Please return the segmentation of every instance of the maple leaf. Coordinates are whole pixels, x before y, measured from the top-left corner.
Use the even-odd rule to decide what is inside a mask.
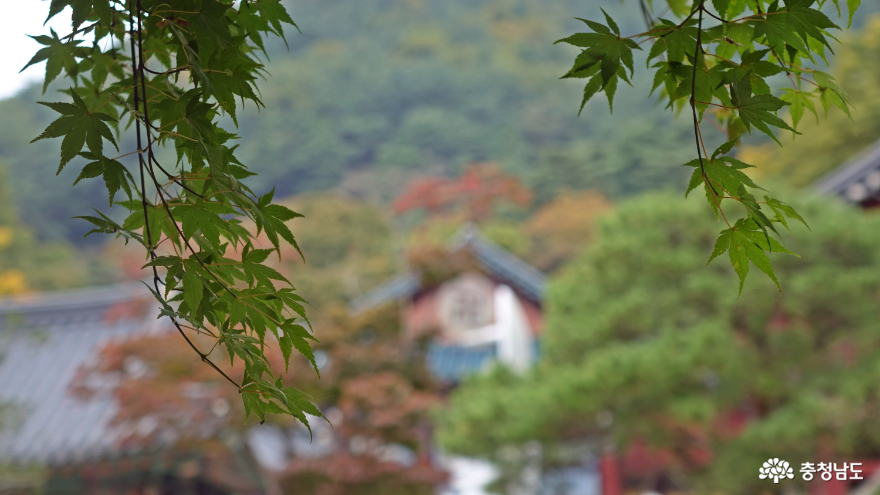
[[[813,77],[815,81],[820,87],[820,100],[825,108],[826,114],[830,104],[833,104],[845,112],[852,122],[852,117],[850,109],[854,104],[844,90],[835,82],[833,77],[826,73],[817,70],[812,72]]]
[[[632,49],[642,49],[635,41],[627,38],[621,38],[619,28],[606,13],[607,26],[597,22],[578,18],[595,31],[591,33],[579,33],[556,41],[555,43],[567,43],[584,49],[576,59],[572,68],[562,78],[593,76],[585,88],[581,109],[590,98],[600,90],[604,89],[609,101],[609,105],[613,107],[613,100],[617,85],[618,77],[630,83],[624,67],[628,69],[631,76],[634,72]]]
[[[819,41],[824,45],[830,48],[830,45],[824,36],[822,30],[831,28],[840,29],[839,27],[820,11],[809,7],[815,3],[815,0],[790,0],[786,1],[787,13],[784,18],[788,25],[789,29],[794,28],[805,44],[809,45],[809,38],[811,37]]]
[[[778,10],[780,9],[768,10],[768,15],[756,19],[750,22],[754,28],[755,37],[764,37],[764,44],[776,53],[783,53],[787,45],[808,56],[812,56],[803,39],[794,31],[790,28],[788,23],[787,14]]]
[[[813,99],[813,94],[811,93],[791,88],[783,88],[783,95],[779,98],[790,104],[789,112],[792,118],[793,127],[796,129],[806,110],[808,110],[815,116],[818,124],[818,116]]]
[[[656,40],[649,53],[649,60],[659,56],[665,52],[667,53],[667,60],[670,62],[683,62],[687,53],[693,54],[693,46],[696,41],[698,31],[696,27],[696,21],[692,19],[686,22],[681,28],[675,23],[666,19],[659,19],[659,25],[656,29],[662,36]]]
[[[730,89],[731,101],[746,128],[750,133],[752,125],[769,136],[781,146],[781,144],[769,127],[771,125],[800,134],[774,113],[790,103],[769,94],[752,95],[752,85],[750,79],[751,70],[742,77],[738,79],[732,84]]]
[[[696,167],[686,194],[698,186],[704,173],[711,186],[719,193],[726,192],[733,195],[744,185],[753,188],[762,189],[740,170],[753,167],[731,157],[723,156],[712,160],[704,158],[701,162],[698,158],[682,165],[685,166]]]
[[[110,160],[103,156],[96,156],[91,153],[83,152],[78,155],[88,159],[95,160],[85,165],[76,179],[73,184],[74,185],[84,179],[102,176],[109,194],[109,204],[113,204],[115,195],[121,188],[131,200],[132,192],[131,184],[135,183],[134,178],[128,169],[117,160]]]
[[[49,84],[64,70],[69,74],[75,77],[78,73],[77,58],[84,58],[88,55],[85,49],[78,46],[84,40],[71,40],[63,43],[54,30],[50,30],[51,36],[30,36],[36,41],[46,47],[39,50],[23,68],[20,72],[35,64],[46,61],[46,67],[42,91],[45,92]]]
[[[36,138],[30,143],[47,138],[64,137],[61,147],[61,160],[56,175],[61,172],[64,166],[82,150],[83,146],[87,145],[92,154],[98,157],[103,156],[103,139],[107,139],[119,149],[110,129],[105,122],[115,120],[107,114],[98,112],[90,112],[85,103],[72,89],[70,93],[75,103],[38,102],[64,115],[52,123]]]
[[[314,357],[313,353],[307,340],[317,341],[302,325],[296,324],[289,320],[282,328],[283,333],[279,338],[279,342],[285,361],[286,370],[289,366],[289,359],[292,353],[294,347],[304,356],[309,360],[319,377],[320,373]]]
[[[784,226],[790,233],[790,229],[786,217],[796,220],[804,224],[809,230],[810,227],[800,214],[799,214],[789,205],[775,198],[772,198],[768,196],[764,196],[768,206],[773,210],[776,216],[776,220]]]
[[[728,251],[731,263],[739,279],[739,292],[740,296],[750,269],[750,262],[767,275],[776,285],[781,293],[781,287],[765,250],[772,250],[797,256],[773,239],[765,236],[758,230],[754,229],[755,225],[752,220],[740,219],[734,226],[721,232],[707,264]]]

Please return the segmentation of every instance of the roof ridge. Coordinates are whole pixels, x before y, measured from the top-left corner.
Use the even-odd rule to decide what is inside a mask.
[[[880,139],[873,142],[842,163],[813,182],[813,187],[820,193],[828,194],[832,193],[844,196],[847,187],[853,182],[859,182],[868,171],[880,167]]]
[[[0,298],[0,315],[15,314],[37,311],[72,309],[82,310],[89,306],[98,305],[103,305],[139,299],[148,297],[141,282],[127,282],[118,284],[41,292],[29,293]]]
[[[509,282],[514,289],[536,302],[541,301],[546,281],[546,275],[524,260],[484,236],[477,225],[473,223],[468,223],[461,227],[448,244],[449,255],[466,248],[490,273]],[[411,271],[396,275],[351,301],[349,307],[353,314],[357,314],[365,310],[385,303],[390,300],[409,296],[418,291],[421,286],[421,278],[418,272]]]

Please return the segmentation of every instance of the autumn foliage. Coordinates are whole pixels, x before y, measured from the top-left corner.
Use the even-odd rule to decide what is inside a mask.
[[[612,204],[604,195],[595,191],[577,192],[564,190],[556,199],[544,205],[530,217],[525,227],[525,231],[535,241],[528,260],[541,270],[552,271],[581,252],[596,236],[596,223],[599,217],[611,211]]]
[[[532,194],[516,177],[504,173],[496,163],[474,163],[469,165],[461,176],[456,178],[432,177],[420,179],[412,183],[405,192],[396,199],[393,206],[395,213],[399,215],[413,210],[424,209],[429,215],[459,209],[463,210],[469,221],[482,221],[491,216],[496,205],[507,202],[522,206],[528,206],[532,200]]]
[[[398,308],[392,305],[353,317],[347,306],[347,280],[370,285],[391,275],[393,255],[380,213],[346,199],[326,194],[299,198],[297,207],[308,214],[297,236],[309,262],[304,265],[297,254],[286,251],[271,265],[285,275],[296,277],[302,287],[324,295],[314,300],[312,323],[318,342],[314,347],[322,375],[318,378],[305,358],[294,356],[283,379],[308,394],[334,424],[317,426],[332,435],[332,452],[316,457],[294,455],[276,477],[285,492],[307,495],[365,494],[430,494],[447,475],[430,463],[430,411],[439,404],[440,394],[425,366],[425,342],[407,338],[401,330]],[[237,390],[227,386],[219,374],[191,356],[192,352],[177,333],[166,332],[107,344],[93,363],[80,370],[75,389],[80,394],[113,394],[121,405],[115,422],[127,432],[127,444],[171,443],[196,448],[212,448],[219,437],[232,431],[243,433],[248,426]],[[231,366],[221,345],[215,351],[217,365],[233,379],[242,379],[242,366]],[[310,438],[304,428],[291,420],[275,414],[267,418],[275,427]],[[272,365],[284,369],[284,360],[273,337],[266,338],[265,355]],[[306,222],[349,226],[325,233]],[[213,342],[190,332],[199,347],[207,352]],[[403,452],[406,463],[389,456],[389,452]],[[311,417],[313,428],[324,420]]]

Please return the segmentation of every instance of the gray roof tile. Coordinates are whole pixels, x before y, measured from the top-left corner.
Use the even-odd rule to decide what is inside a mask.
[[[851,203],[859,203],[870,198],[880,192],[880,140],[878,140],[849,160],[818,179],[812,186],[820,193],[838,196]]]
[[[57,463],[113,452],[119,437],[119,430],[111,424],[117,410],[116,401],[110,395],[96,396],[86,400],[72,396],[69,389],[78,369],[97,353],[101,346],[113,340],[158,331],[163,325],[150,313],[109,322],[104,319],[105,311],[120,303],[135,302],[152,298],[144,286],[138,283],[95,289],[87,289],[0,299],[0,331],[3,335],[0,347],[0,403],[11,405],[18,420],[0,433],[0,462],[26,463],[30,462]]]
[[[545,274],[483,236],[475,225],[466,225],[453,240],[450,251],[454,253],[466,249],[489,274],[509,284],[517,291],[537,304],[542,301],[546,280]],[[368,309],[379,306],[388,302],[412,296],[420,289],[422,284],[420,276],[416,273],[406,273],[384,283],[350,302],[351,313],[357,314]]]

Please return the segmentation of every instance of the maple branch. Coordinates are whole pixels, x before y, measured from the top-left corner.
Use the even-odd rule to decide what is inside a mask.
[[[126,91],[134,87],[134,85],[130,85],[118,91],[112,95],[99,105],[94,111],[96,112],[102,108],[105,104],[112,100],[124,91]],[[109,71],[108,74],[109,76]]]
[[[101,21],[97,21],[92,24],[88,26],[77,29],[71,33],[59,39],[61,40],[61,41],[69,39],[71,39],[77,34],[91,29],[98,25]]]
[[[157,257],[153,245],[146,199],[145,178],[145,170],[150,162],[145,163],[143,153],[138,153],[141,188],[141,197],[145,224],[146,240],[151,261],[155,261]],[[241,386],[212,362],[206,354],[202,353],[186,335],[174,316],[168,316],[176,328],[193,350],[200,356],[201,360],[213,368],[227,380],[241,390]],[[134,100],[135,112],[139,105],[139,94],[137,90],[139,75],[141,83],[141,89],[144,99],[146,98],[146,90],[143,82],[144,76],[140,70],[133,70]],[[137,14],[137,22],[138,48],[142,48],[142,40],[140,14],[140,0],[131,0],[136,4]],[[132,34],[130,41],[132,61],[139,60],[138,69],[143,69],[143,53],[140,51],[141,59],[137,59],[134,37]],[[152,266],[154,287],[157,294],[160,293],[159,284],[160,279],[157,268],[154,263]],[[141,122],[136,118],[136,136],[138,150],[142,150]],[[132,8],[129,13],[129,21],[131,29],[134,30],[134,24],[133,20],[135,8]],[[144,101],[144,118],[148,123],[148,108]],[[162,201],[170,217],[170,211],[162,196]],[[152,140],[149,142],[149,152],[152,156]],[[151,170],[150,176],[155,184],[157,182]],[[145,126],[148,134],[150,128]]]
[[[707,9],[705,9],[704,12],[710,16],[726,24],[731,22],[726,20],[725,20],[718,16],[713,14]]]
[[[713,53],[703,51],[704,56],[711,56],[719,59],[730,64],[738,67],[743,68],[742,65],[725,58]]]
[[[696,81],[698,57],[702,50],[701,43],[703,5],[705,0],[702,0],[700,4],[685,21],[691,17],[695,12],[699,11],[698,28],[694,54],[692,78],[691,98],[690,102],[692,109],[695,134],[695,139],[698,153],[698,157],[702,174],[705,176],[705,169],[703,161],[699,131],[699,120],[696,107],[695,95],[696,93]]]
[[[735,107],[731,107],[723,105],[710,102],[696,101],[696,103],[701,104],[709,105],[717,107],[727,109],[734,110],[738,109]]]
[[[189,65],[171,69],[167,71],[161,72],[154,71],[144,66],[144,70],[151,73],[155,75],[159,75],[161,76],[168,75],[184,71],[189,69],[191,67]]]
[[[144,153],[144,151],[139,149],[135,151],[133,151],[110,159],[113,161],[117,160],[124,157],[139,153]]]
[[[645,0],[639,0],[639,3],[641,11],[647,26],[649,30],[654,26],[654,21],[650,14],[648,6],[646,4]]]
[[[674,32],[679,30],[692,18],[695,13],[700,12],[700,19],[702,18],[703,2],[701,2],[699,7],[691,12],[680,24],[673,29],[671,27],[670,31],[660,36],[662,38]],[[701,22],[700,24],[698,29],[701,29]]]

